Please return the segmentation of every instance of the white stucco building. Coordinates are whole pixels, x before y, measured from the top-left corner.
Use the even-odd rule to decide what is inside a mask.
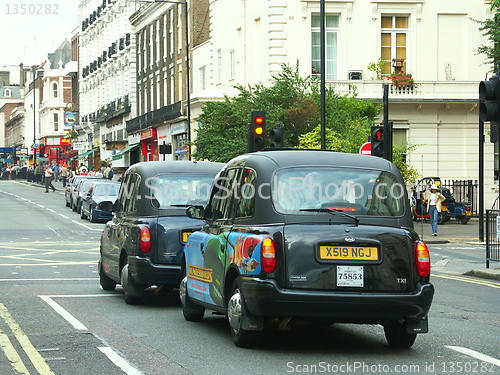
[[[386,79],[394,69],[392,59],[400,59],[401,70],[413,75],[414,87],[399,90],[391,85],[389,111],[389,120],[394,122],[394,144],[406,142],[419,146],[407,156],[409,161],[424,176],[438,176],[444,179],[477,180],[479,175],[478,83],[485,78],[491,67],[484,64],[485,57],[476,54],[477,47],[488,42],[478,29],[480,25],[473,20],[484,20],[490,17],[490,2],[485,0],[325,0],[327,44],[326,81],[341,93],[352,93],[355,88],[359,99],[383,99],[382,83],[367,66],[380,58],[387,61],[382,73]],[[270,83],[271,76],[280,71],[281,64],[295,65],[298,60],[302,76],[319,72],[319,22],[320,2],[300,0],[211,0],[210,5],[210,36],[208,41],[194,48],[192,54],[192,107],[193,119],[199,114],[204,102],[236,93],[232,85],[241,84]],[[494,147],[486,133],[484,170],[485,174],[485,205],[488,209],[498,194],[498,184],[495,180]]]
[[[79,38],[79,87],[80,97],[79,109],[80,121],[78,141],[87,143],[88,154],[78,161],[86,163],[90,167],[98,167],[100,160],[111,161],[113,156],[126,148],[134,139],[129,139],[126,130],[126,121],[135,116],[135,83],[136,71],[135,40],[129,20],[130,15],[141,5],[131,0],[79,0],[80,33]],[[113,163],[114,167],[126,167],[138,158],[128,152]]]

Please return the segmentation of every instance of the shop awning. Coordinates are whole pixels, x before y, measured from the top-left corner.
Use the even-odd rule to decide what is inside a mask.
[[[99,148],[97,147],[94,148],[76,156],[68,160],[78,160],[83,159],[92,154]]]
[[[129,152],[139,146],[139,143],[134,143],[136,144],[129,145],[124,148],[117,153],[112,156],[112,160],[118,160],[122,158],[124,154],[125,154]]]

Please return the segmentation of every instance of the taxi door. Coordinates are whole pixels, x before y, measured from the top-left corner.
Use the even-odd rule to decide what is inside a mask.
[[[194,233],[188,242],[190,243],[190,253],[187,257],[189,295],[201,300],[209,304],[224,307],[224,277],[232,255],[233,247],[227,242],[232,227],[234,202],[234,191],[239,174],[239,168],[234,168],[223,172],[218,178],[212,192],[205,217],[206,221],[201,233]]]

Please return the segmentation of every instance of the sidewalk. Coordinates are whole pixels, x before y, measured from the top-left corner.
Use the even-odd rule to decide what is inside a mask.
[[[435,238],[432,233],[430,222],[416,221],[414,225],[415,230],[423,241],[428,244],[453,244],[467,246],[483,247],[484,260],[480,262],[472,262],[461,259],[444,259],[436,261],[432,266],[433,270],[459,275],[464,275],[500,281],[500,262],[490,262],[490,268],[486,268],[485,253],[487,244],[479,239],[479,220],[473,217],[466,225],[462,224],[454,219],[450,219],[447,223],[438,227],[438,234]],[[485,228],[483,237],[485,237]]]

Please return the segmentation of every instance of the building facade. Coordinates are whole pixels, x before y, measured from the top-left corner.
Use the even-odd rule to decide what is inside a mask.
[[[77,128],[78,136],[75,140],[79,146],[80,154],[76,159],[90,168],[98,169],[104,162],[111,162],[115,154],[122,155],[113,162],[115,168],[125,168],[139,159],[136,148],[129,147],[139,142],[139,136],[129,138],[126,129],[126,122],[135,116],[136,101],[135,88],[136,60],[135,37],[128,17],[139,7],[135,1],[125,0],[79,0],[80,33],[79,38],[79,124]]]
[[[490,67],[484,64],[485,57],[476,54],[477,47],[487,42],[478,29],[479,25],[475,20],[485,20],[491,17],[489,0],[443,0],[438,2],[421,0],[325,0],[326,16],[326,82],[341,94],[356,94],[357,98],[383,100],[383,84],[390,85],[389,104],[389,120],[394,123],[394,144],[410,143],[417,148],[407,155],[407,160],[424,176],[438,176],[443,179],[478,180],[480,167],[485,172],[485,201],[488,208],[498,194],[497,169],[494,144],[484,142],[485,162],[480,166],[478,153],[480,138],[478,120],[478,85],[490,71]],[[282,63],[295,66],[298,61],[301,75],[320,74],[320,0],[310,1],[256,0],[252,1],[212,0],[210,4],[210,33],[208,42],[193,48],[193,71],[192,115],[195,119],[207,100],[219,100],[235,94],[234,84],[271,84],[272,76],[280,72]],[[391,74],[397,72],[412,73],[412,85],[399,86],[392,82]],[[380,74],[367,68],[380,58],[382,62]]]
[[[130,19],[136,33],[137,47],[137,117],[127,122],[127,131],[129,135],[140,134],[140,147],[142,160],[187,160],[189,156],[189,143],[192,137],[191,126],[192,122],[189,105],[192,73],[190,69],[191,60],[190,51],[208,40],[209,32],[208,22],[209,8],[209,0],[194,0],[189,2],[148,4],[140,8]]]

